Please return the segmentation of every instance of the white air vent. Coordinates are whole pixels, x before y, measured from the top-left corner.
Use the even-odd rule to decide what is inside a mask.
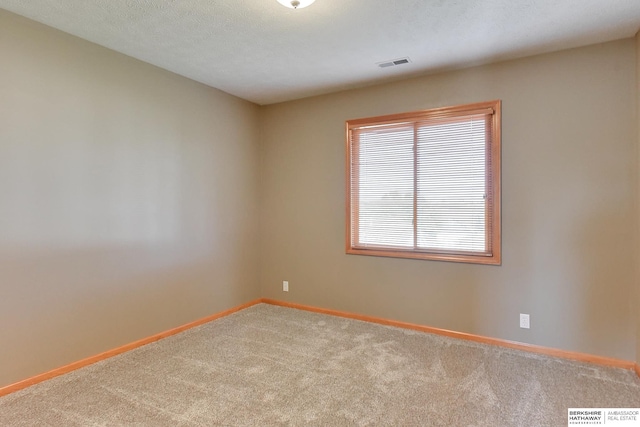
[[[401,58],[393,60],[388,61],[380,62],[375,65],[377,65],[381,68],[393,67],[394,66],[400,65],[407,64],[411,62],[409,58],[407,57],[403,57],[405,58]]]

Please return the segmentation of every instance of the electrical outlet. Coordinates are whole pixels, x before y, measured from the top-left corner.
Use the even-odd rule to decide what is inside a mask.
[[[282,284],[283,289],[281,289],[285,292],[288,292],[289,290],[289,282],[287,281],[283,281]]]
[[[520,328],[530,329],[530,318],[529,314],[522,314],[521,312],[520,317]]]

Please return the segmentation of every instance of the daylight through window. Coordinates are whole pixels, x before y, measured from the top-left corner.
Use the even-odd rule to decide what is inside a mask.
[[[500,265],[500,100],[469,105],[436,109],[367,119],[347,121],[347,252],[355,254],[431,259]]]

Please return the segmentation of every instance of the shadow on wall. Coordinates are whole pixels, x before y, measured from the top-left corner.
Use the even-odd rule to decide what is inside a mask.
[[[5,326],[0,331],[0,386],[17,381],[208,315],[231,304],[248,298],[240,284],[249,282],[240,263],[239,247],[231,247],[226,243],[239,239],[236,207],[220,202],[228,196],[210,189],[220,178],[212,146],[204,143],[192,143],[167,135],[148,141],[74,139],[59,143],[19,138],[4,140],[0,146],[0,268],[1,274],[0,321]]]

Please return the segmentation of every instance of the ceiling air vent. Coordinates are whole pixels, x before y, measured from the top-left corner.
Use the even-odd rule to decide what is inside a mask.
[[[401,58],[393,60],[376,63],[381,68],[393,67],[394,66],[406,64],[411,62],[409,58],[405,57],[406,58]]]

